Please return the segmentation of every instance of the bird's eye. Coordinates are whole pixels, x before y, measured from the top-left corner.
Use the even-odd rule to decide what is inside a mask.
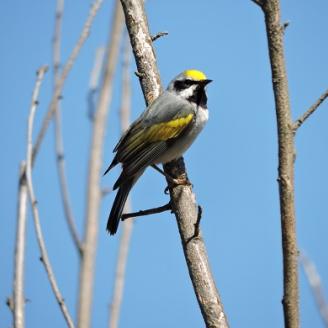
[[[194,81],[190,80],[185,80],[184,83],[186,87],[188,87],[194,84]]]

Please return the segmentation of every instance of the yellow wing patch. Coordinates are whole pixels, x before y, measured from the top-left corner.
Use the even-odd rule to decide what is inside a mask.
[[[193,118],[193,114],[192,114],[187,115],[187,116],[175,119],[171,121],[157,124],[149,128],[145,133],[144,138],[143,138],[145,142],[150,141],[148,142],[164,141],[178,136],[187,125],[191,122]]]
[[[185,72],[184,70],[184,75],[188,78],[190,78],[197,81],[205,80],[206,79],[206,75],[202,72],[197,70],[186,70]]]
[[[161,141],[165,141],[178,136],[186,127],[193,119],[193,115],[192,113],[184,117],[174,119],[170,121],[156,124],[152,126],[135,132],[133,136],[132,135],[126,145],[127,151],[131,151],[135,149],[141,148],[144,144],[149,143]]]

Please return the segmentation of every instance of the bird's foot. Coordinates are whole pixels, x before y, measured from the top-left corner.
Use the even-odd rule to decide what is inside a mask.
[[[165,188],[164,192],[165,194],[169,194],[169,189],[180,185],[187,186],[193,186],[189,179],[185,177],[173,178],[170,176],[166,176],[169,183],[169,185]]]
[[[172,185],[174,186],[183,185],[188,186],[192,186],[192,184],[189,180],[189,179],[185,177],[173,178],[171,176],[170,183],[174,184]]]

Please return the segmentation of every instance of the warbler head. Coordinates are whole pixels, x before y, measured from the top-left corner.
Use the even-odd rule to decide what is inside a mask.
[[[199,106],[206,107],[207,99],[205,88],[208,83],[212,82],[212,80],[208,79],[204,73],[198,70],[190,69],[185,71],[181,73],[171,81],[167,89],[168,91],[173,93],[180,97],[193,103],[195,103]]]

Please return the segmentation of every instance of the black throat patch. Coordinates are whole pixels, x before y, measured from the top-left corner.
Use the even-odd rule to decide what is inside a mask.
[[[190,97],[189,96],[188,101],[193,102],[197,104],[197,106],[200,106],[204,108],[207,108],[207,98],[206,93],[204,87],[199,85],[195,90],[194,94]]]

